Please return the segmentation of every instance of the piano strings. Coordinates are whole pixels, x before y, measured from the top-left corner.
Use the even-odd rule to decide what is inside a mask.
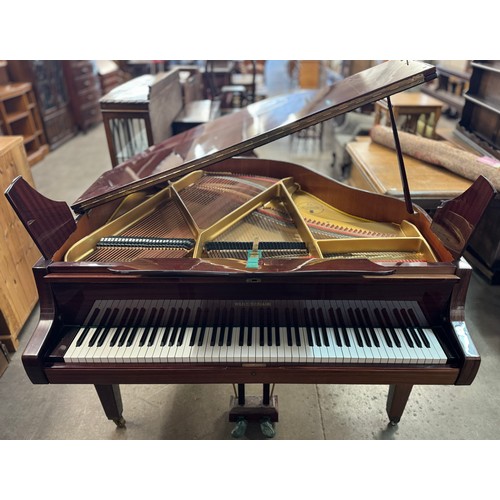
[[[314,258],[333,259],[365,258],[379,263],[390,262],[434,262],[435,258],[430,248],[415,226],[406,221],[399,224],[365,220],[342,212],[304,191],[291,178],[283,179],[244,175],[212,174],[196,171],[171,184],[132,209],[115,218],[70,248],[66,255],[66,261],[127,262],[138,259],[191,257],[213,259],[222,258],[247,259],[249,249],[236,243],[257,242],[261,249],[260,258]],[[141,241],[123,245],[131,237],[172,239],[193,239],[196,243],[194,248],[141,246]],[[112,243],[102,244],[102,240],[111,236],[124,239],[114,247]],[[284,247],[283,243],[296,244]]]

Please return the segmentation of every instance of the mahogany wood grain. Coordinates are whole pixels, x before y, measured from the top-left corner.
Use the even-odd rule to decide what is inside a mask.
[[[20,176],[14,180],[5,193],[8,200],[42,254],[46,259],[50,259],[76,228],[73,216],[66,203],[53,201],[40,194]]]

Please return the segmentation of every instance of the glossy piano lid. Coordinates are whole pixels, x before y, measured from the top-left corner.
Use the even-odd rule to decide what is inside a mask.
[[[90,187],[71,207],[77,212],[83,212],[93,207],[128,194],[157,184],[226,159],[246,152],[320,122],[356,109],[364,105],[415,86],[436,77],[435,67],[416,61],[388,61],[318,90],[305,90],[260,101],[235,112],[171,137],[149,148],[102,175]]]

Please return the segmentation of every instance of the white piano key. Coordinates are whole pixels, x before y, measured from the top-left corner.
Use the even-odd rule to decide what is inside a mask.
[[[279,327],[280,336],[280,340],[281,344],[278,350],[277,357],[277,363],[291,362],[292,358],[292,351],[291,346],[288,345],[287,330],[283,325]]]
[[[381,328],[375,328],[373,329],[377,336],[379,340],[381,347],[380,349],[384,351],[385,355],[382,356],[381,363],[391,363],[400,362],[402,356],[399,349],[395,345],[393,341],[391,341],[391,346],[388,344],[386,339]]]
[[[326,332],[329,343],[329,347],[327,348],[328,356],[328,363],[343,363],[343,358],[342,349],[336,345],[336,342],[334,333],[334,329],[330,327],[326,327]]]
[[[431,345],[434,356],[434,363],[439,364],[446,364],[447,361],[447,357],[440,344],[438,339],[437,339],[435,334],[432,329],[428,328],[423,329],[423,330],[429,341]]]
[[[247,327],[243,327],[243,345],[238,347],[240,347],[240,361],[243,363],[248,363],[250,360],[250,348],[247,344],[248,340],[248,333],[249,329]],[[254,346],[252,346],[253,348],[253,353],[252,358],[253,360],[255,350]],[[238,343],[239,345],[239,340],[240,332],[238,334]]]
[[[211,337],[212,335],[213,329],[210,325],[205,328],[204,334],[203,345],[204,346],[203,353],[203,358],[204,362],[211,362],[212,358],[212,350],[210,344]]]

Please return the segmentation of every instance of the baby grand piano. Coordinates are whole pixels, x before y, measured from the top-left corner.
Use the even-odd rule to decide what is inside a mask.
[[[318,91],[304,91],[255,103],[242,110],[163,141],[104,174],[71,206],[77,219],[66,204],[44,198],[19,177],[5,193],[44,256],[33,268],[40,297],[40,320],[21,358],[29,377],[34,384],[94,384],[107,417],[120,426],[124,425],[119,384],[189,384],[232,383],[237,390],[230,407],[229,420],[261,419],[271,427],[278,418],[277,397],[270,392],[270,384],[388,384],[387,414],[391,423],[399,423],[413,384],[472,384],[481,361],[464,321],[464,305],[471,269],[460,257],[494,191],[485,178],[479,178],[468,191],[442,205],[432,221],[419,206],[352,188],[296,164],[241,155],[246,152],[314,124],[435,78],[435,68],[420,62],[389,61]],[[245,384],[263,384],[263,396],[256,401],[245,397]]]

